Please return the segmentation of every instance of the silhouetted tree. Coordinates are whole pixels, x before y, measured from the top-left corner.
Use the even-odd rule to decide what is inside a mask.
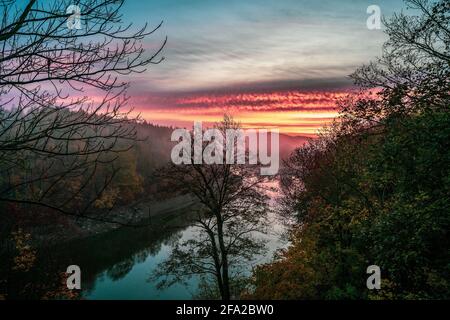
[[[30,205],[47,208],[66,214],[103,220],[87,214],[90,207],[106,188],[119,168],[113,164],[118,152],[127,151],[136,139],[136,132],[133,124],[137,121],[130,116],[130,111],[123,108],[127,102],[126,90],[128,83],[121,80],[117,76],[143,72],[148,65],[160,63],[163,59],[158,57],[166,41],[152,54],[146,56],[141,41],[156,31],[162,24],[149,31],[146,26],[135,31],[132,24],[123,25],[120,10],[124,0],[43,1],[29,0],[22,9],[5,0],[0,3],[1,18],[0,31],[0,202]],[[68,21],[75,12],[70,5],[76,5],[80,10],[80,29],[69,28]],[[100,181],[93,180],[98,168],[105,165],[112,166],[113,170]],[[75,201],[81,193],[85,198],[83,202]],[[94,192],[85,192],[88,187],[93,188]]]
[[[406,0],[408,7],[414,9],[409,15],[397,14],[385,23],[389,37],[380,59],[357,70],[353,76],[362,91],[339,102],[342,108],[339,119],[308,145],[295,151],[287,161],[281,174],[284,210],[294,223],[291,234],[292,242],[290,248],[281,251],[277,260],[270,264],[258,266],[254,273],[255,290],[248,295],[253,298],[271,299],[449,299],[449,225],[450,159],[449,155],[450,55],[450,1]],[[365,269],[372,264],[379,265],[383,273],[381,290],[367,290]]]
[[[209,284],[212,280],[221,298],[228,301],[240,289],[233,287],[234,281],[242,275],[242,266],[251,261],[257,253],[264,249],[264,242],[256,237],[254,233],[263,232],[266,226],[267,204],[267,196],[265,192],[264,179],[260,176],[256,166],[252,167],[244,164],[194,164],[194,152],[192,152],[191,164],[170,165],[161,170],[158,176],[166,182],[169,189],[192,195],[200,204],[194,224],[198,231],[195,238],[176,244],[170,257],[160,265],[152,278],[156,280],[164,277],[159,286],[168,286],[194,275],[199,275]],[[224,122],[218,123],[215,127],[225,136],[226,129],[238,129],[239,125],[226,115]],[[225,141],[222,149],[224,153],[219,155],[225,159],[227,146]],[[207,144],[203,143],[202,154]]]

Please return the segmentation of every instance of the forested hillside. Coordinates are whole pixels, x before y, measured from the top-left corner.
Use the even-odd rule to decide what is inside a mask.
[[[292,244],[289,249],[281,252],[276,262],[256,268],[254,279],[255,290],[250,296],[254,298],[271,299],[448,299],[450,290],[450,253],[449,249],[450,211],[450,95],[450,21],[448,1],[435,2],[421,8],[422,1],[406,1],[409,5],[420,10],[420,16],[395,15],[387,24],[388,41],[385,45],[383,56],[378,60],[357,70],[352,77],[361,90],[359,96],[351,96],[340,102],[341,114],[335,125],[325,130],[319,139],[295,151],[287,162],[287,168],[282,175],[284,190],[282,202],[286,211],[285,217],[293,224],[291,234]],[[366,286],[366,267],[377,264],[381,270],[381,290],[368,290]]]
[[[23,153],[25,162],[22,166],[7,170],[0,170],[0,188],[4,197],[8,197],[16,201],[0,203],[0,210],[4,213],[1,217],[2,235],[10,235],[10,230],[19,227],[59,224],[71,217],[71,213],[86,210],[90,217],[102,216],[110,209],[128,204],[140,198],[152,199],[157,191],[152,174],[154,170],[170,161],[170,153],[173,143],[169,140],[173,128],[156,126],[145,122],[138,122],[129,124],[137,132],[133,141],[119,140],[116,144],[122,151],[110,155],[106,154],[102,155],[107,161],[97,164],[93,170],[72,170],[66,174],[61,174],[61,163],[57,163],[49,167],[45,165],[49,162]],[[43,190],[47,190],[50,203],[57,203],[62,200],[67,214],[63,214],[59,211],[45,206],[34,205],[26,202],[21,203],[21,199],[35,199],[42,196]],[[88,176],[89,183],[82,185]],[[70,162],[66,157],[65,163]],[[56,188],[51,189],[54,183]],[[53,175],[58,178],[51,179]]]

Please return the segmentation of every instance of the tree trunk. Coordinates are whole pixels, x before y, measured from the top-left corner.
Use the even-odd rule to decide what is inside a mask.
[[[211,230],[207,230],[207,232],[210,238],[212,247],[213,258],[216,271],[216,274],[217,282],[222,299],[225,300],[224,297],[225,293],[224,288],[222,276],[221,269],[220,261],[216,242],[214,234]]]
[[[229,282],[228,261],[228,257],[226,247],[225,249],[223,230],[223,223],[222,218],[220,214],[217,215],[218,225],[218,239],[221,253],[222,263],[222,279],[223,287],[222,300],[230,300],[230,289]]]

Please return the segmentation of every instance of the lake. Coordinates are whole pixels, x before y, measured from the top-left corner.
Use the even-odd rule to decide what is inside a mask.
[[[47,274],[58,271],[63,273],[69,265],[74,264],[81,268],[82,290],[82,298],[88,299],[191,299],[196,292],[198,281],[195,277],[189,280],[186,285],[178,284],[161,290],[157,288],[157,281],[151,283],[148,279],[154,269],[170,255],[172,248],[177,242],[182,241],[195,237],[198,231],[197,227],[192,226],[192,215],[188,212],[175,212],[155,217],[149,227],[135,228],[126,227],[85,239],[73,241],[47,250],[41,251],[38,270],[46,270]],[[276,249],[287,245],[280,238],[283,228],[277,221],[274,214],[270,214],[271,225],[267,234],[260,234],[254,235],[267,240],[267,253],[261,256],[256,257],[256,264],[267,262],[271,260]],[[249,265],[247,272],[250,273],[251,269]]]
[[[149,276],[154,269],[170,255],[171,249],[175,242],[187,240],[196,236],[197,227],[189,226],[182,230],[162,232],[157,239],[153,239],[148,235],[143,234],[147,232],[152,232],[152,230],[143,230],[138,233],[142,232],[139,246],[135,246],[127,242],[126,245],[129,245],[129,254],[98,270],[84,281],[83,297],[87,299],[190,299],[195,294],[198,282],[198,278],[193,278],[188,281],[187,285],[179,284],[160,290],[157,288],[156,283],[148,282]],[[257,258],[258,263],[268,262],[272,257],[275,250],[285,244],[279,238],[279,232],[282,230],[280,225],[274,223],[270,235],[258,235],[267,239],[268,252],[263,256]],[[129,229],[121,231],[121,237],[136,236],[129,234],[134,232]],[[110,252],[113,256],[115,250],[111,247]],[[148,243],[143,239],[149,239]]]

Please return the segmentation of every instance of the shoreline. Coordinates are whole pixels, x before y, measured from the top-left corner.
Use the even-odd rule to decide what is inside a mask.
[[[48,225],[43,225],[24,229],[24,231],[32,235],[30,244],[33,248],[38,249],[66,243],[96,236],[124,228],[140,228],[139,223],[144,227],[149,226],[153,218],[159,219],[165,215],[170,216],[178,211],[191,208],[196,203],[192,197],[188,195],[175,196],[176,197],[158,201],[143,198],[135,201],[125,206],[118,207],[105,214],[99,214],[99,218],[110,219],[117,222],[105,222],[92,220],[82,217],[70,218],[63,223]],[[13,244],[11,242],[2,244],[0,252],[9,251]],[[134,225],[136,226],[129,226],[118,224],[120,223]]]

